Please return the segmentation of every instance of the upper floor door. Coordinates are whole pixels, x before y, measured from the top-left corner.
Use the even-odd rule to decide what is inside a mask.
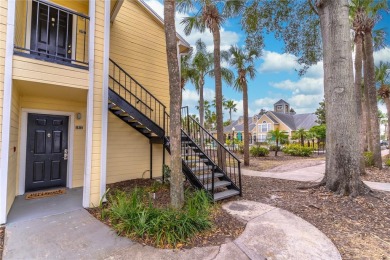
[[[57,8],[54,8],[50,6],[36,1],[32,1],[31,30],[31,40],[30,47],[34,54],[50,59],[55,59],[70,62],[72,58],[72,30],[73,16],[70,14]],[[65,59],[61,59],[62,56]]]

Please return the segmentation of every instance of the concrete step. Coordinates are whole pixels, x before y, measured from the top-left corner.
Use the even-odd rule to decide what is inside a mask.
[[[214,194],[214,201],[216,201],[228,198],[234,196],[239,195],[240,193],[239,191],[232,189],[228,190],[222,192],[219,192]]]

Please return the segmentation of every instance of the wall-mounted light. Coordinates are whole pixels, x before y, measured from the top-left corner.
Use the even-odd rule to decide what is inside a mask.
[[[76,117],[79,121],[82,117],[81,113],[77,113],[76,116]]]

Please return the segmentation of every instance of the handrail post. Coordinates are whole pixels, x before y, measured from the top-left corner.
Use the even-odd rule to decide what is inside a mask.
[[[241,169],[240,165],[241,163],[242,162],[238,161],[238,168],[239,182],[240,196],[242,196],[242,186],[241,173]]]
[[[213,165],[212,168],[212,189],[211,190],[213,198],[214,200],[214,185],[215,171],[215,165]]]

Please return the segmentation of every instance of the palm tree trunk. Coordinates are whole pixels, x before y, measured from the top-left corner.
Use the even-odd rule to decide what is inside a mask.
[[[204,126],[204,98],[203,91],[204,85],[204,81],[201,76],[199,80],[199,106],[200,124],[203,128]]]
[[[222,81],[221,77],[220,50],[220,29],[218,25],[214,22],[211,29],[213,34],[214,54],[214,66],[215,88],[216,112],[216,120],[217,140],[222,144],[224,143],[223,122],[222,94]],[[225,155],[224,150],[220,149],[217,151],[219,164],[222,169],[225,169],[226,162],[225,161]]]
[[[362,91],[362,98],[360,106],[361,106],[362,112],[362,131],[363,147],[363,151],[368,151],[369,149],[368,133],[369,129],[368,131],[367,121],[368,123],[367,114],[367,104],[365,90],[365,86]]]
[[[244,127],[244,164],[245,166],[249,166],[249,128],[248,109],[248,97],[247,86],[246,82],[244,82],[242,87],[243,89],[243,99]]]
[[[388,125],[390,121],[390,96],[389,98],[385,98],[384,100],[386,105],[387,112],[387,116],[388,122],[387,121]],[[387,140],[390,140],[390,127],[387,127]]]
[[[177,52],[177,47],[175,23],[175,0],[164,0],[164,20],[166,43],[167,60],[169,76],[170,106],[170,130],[171,172],[170,191],[171,203],[174,208],[181,208],[184,203],[184,193],[182,169],[181,152],[181,94],[180,74],[178,57]]]
[[[277,137],[276,139],[276,145],[275,154],[275,158],[277,156],[278,150],[279,139]]]
[[[366,58],[366,61],[364,65],[365,77],[365,87],[367,87],[369,104],[370,108],[369,113],[370,122],[372,137],[372,150],[374,162],[374,166],[380,169],[382,168],[382,163],[380,143],[380,130],[378,117],[377,94],[375,83],[375,68],[373,54],[373,43],[371,31],[366,31],[364,35],[364,46]]]
[[[230,108],[229,111],[230,119],[230,123],[232,123],[232,108]]]
[[[355,58],[355,83],[356,101],[358,118],[357,118],[359,125],[359,130],[360,152],[360,162],[363,175],[365,172],[365,163],[363,155],[365,141],[363,137],[364,129],[363,131],[362,100],[362,67],[363,57],[362,59],[363,53],[363,36],[361,33],[357,33],[355,37],[355,51],[356,49]]]
[[[339,194],[356,196],[366,191],[366,187],[360,179],[361,170],[359,149],[356,149],[359,145],[357,114],[353,74],[350,35],[348,0],[340,0],[338,1],[328,0],[317,1],[317,6],[320,17],[320,24],[322,37],[324,64],[324,88],[327,124],[326,133],[326,169],[324,178],[319,185],[325,185],[326,188]]]

